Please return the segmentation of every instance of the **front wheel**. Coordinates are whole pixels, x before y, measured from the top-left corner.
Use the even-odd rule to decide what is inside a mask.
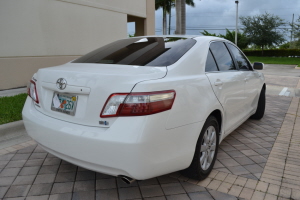
[[[205,179],[209,174],[212,171],[217,155],[219,143],[219,127],[217,119],[213,116],[210,116],[206,121],[203,127],[198,140],[197,143],[193,160],[190,166],[186,169],[182,171],[184,175],[194,179],[201,180]]]

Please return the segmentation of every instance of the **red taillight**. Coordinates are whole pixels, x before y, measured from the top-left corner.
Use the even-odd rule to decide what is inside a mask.
[[[135,93],[125,94],[119,93],[110,95],[101,113],[100,117],[104,118],[106,117],[129,116],[134,116],[149,115],[165,111],[171,109],[175,98],[176,94],[174,90],[169,90],[167,91],[152,92],[142,93]]]
[[[39,102],[38,96],[36,88],[36,83],[32,80],[31,79],[28,87],[28,94],[36,103],[40,103]]]

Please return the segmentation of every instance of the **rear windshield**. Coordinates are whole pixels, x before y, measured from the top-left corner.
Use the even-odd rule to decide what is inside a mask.
[[[172,65],[182,57],[196,42],[196,40],[189,38],[178,38],[174,37],[170,38],[156,37],[146,37],[144,38],[132,38],[120,40],[109,44],[93,51],[73,61],[73,63],[88,63],[111,64],[131,65],[148,66],[165,66]]]

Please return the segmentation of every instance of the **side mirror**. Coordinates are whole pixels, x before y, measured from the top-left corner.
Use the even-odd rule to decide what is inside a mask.
[[[253,67],[253,69],[258,70],[263,70],[264,68],[264,64],[259,62],[254,62]]]

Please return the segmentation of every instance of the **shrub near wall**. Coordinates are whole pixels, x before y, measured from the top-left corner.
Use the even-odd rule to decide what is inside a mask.
[[[291,56],[292,57],[296,57],[294,56],[300,57],[300,49],[277,49],[275,50],[264,50],[263,55],[265,57],[287,57]],[[262,56],[262,51],[260,50],[246,50],[242,51],[244,52],[246,56]]]

